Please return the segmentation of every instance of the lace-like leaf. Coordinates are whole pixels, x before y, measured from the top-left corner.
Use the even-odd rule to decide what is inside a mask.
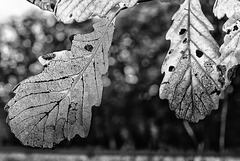
[[[174,20],[172,25],[168,32],[167,31],[166,39],[171,40],[171,45],[168,53],[162,66],[162,73],[166,73],[160,87],[160,98],[169,100],[169,105],[171,109],[175,111],[177,117],[180,118],[186,119],[193,122],[197,122],[211,112],[212,109],[217,109],[219,102],[219,96],[221,92],[220,82],[218,80],[218,73],[216,65],[218,64],[219,52],[219,47],[208,31],[213,30],[213,26],[211,24],[206,18],[202,12],[199,0],[186,0],[180,7],[180,8],[174,15],[172,19]]]
[[[69,23],[75,20],[78,22],[82,22],[90,18],[91,17],[96,15],[102,17],[106,15],[111,9],[120,3],[125,5],[126,7],[130,7],[134,6],[137,2],[137,0],[59,0],[56,5],[56,7],[55,14],[58,20],[63,22],[65,23]]]
[[[240,43],[239,45],[240,39],[240,12],[236,12],[231,18],[229,18],[223,26],[223,31],[225,31],[227,33],[224,38],[224,42],[221,46],[220,49],[221,55],[220,59],[220,63],[218,66],[218,67],[220,78],[222,81],[222,83],[224,90],[229,84],[230,86],[231,80],[234,76],[235,78],[235,73],[237,65],[240,63]]]
[[[106,73],[108,68],[108,53],[111,43],[113,35],[114,27],[113,23],[109,23],[109,19],[104,19],[93,25],[94,29],[92,33],[81,35],[75,35],[72,43],[71,51],[61,51],[45,55],[39,58],[40,62],[45,66],[44,70],[39,74],[31,77],[23,81],[14,89],[15,95],[8,103],[5,108],[8,112],[8,123],[16,137],[25,145],[37,147],[45,147],[49,148],[53,147],[55,143],[60,143],[63,139],[68,138],[69,140],[78,134],[82,137],[86,137],[88,134],[91,121],[91,110],[92,106],[99,106],[101,102],[103,84],[101,79],[102,75]]]
[[[29,1],[31,3],[32,3],[44,10],[52,11],[53,13],[57,0],[26,0]]]
[[[215,16],[219,19],[223,18],[226,15],[229,19],[235,12],[239,11],[240,7],[240,1],[238,0],[216,0],[213,8],[213,12]]]

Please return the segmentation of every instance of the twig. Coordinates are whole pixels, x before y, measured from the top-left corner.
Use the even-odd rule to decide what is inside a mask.
[[[222,109],[221,114],[221,120],[220,129],[219,144],[219,149],[220,153],[224,153],[225,147],[225,140],[226,126],[227,112],[228,108],[229,96],[227,95],[229,95],[226,91],[226,95],[224,100]]]
[[[196,149],[198,148],[198,141],[195,135],[193,130],[188,121],[184,120],[183,123],[185,129],[188,134],[192,140]]]

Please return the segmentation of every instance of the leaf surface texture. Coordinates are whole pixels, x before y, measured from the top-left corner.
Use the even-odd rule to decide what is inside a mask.
[[[56,144],[66,138],[70,140],[77,134],[85,138],[88,134],[91,121],[91,110],[92,106],[99,106],[101,102],[103,86],[102,75],[106,73],[108,68],[108,53],[112,40],[114,29],[114,23],[109,23],[109,19],[101,19],[99,22],[93,25],[94,31],[90,33],[82,35],[79,34],[74,36],[71,51],[63,51],[51,53],[40,57],[39,60],[44,66],[44,70],[40,74],[31,77],[21,82],[14,90],[15,96],[10,100],[6,106],[8,113],[8,123],[16,137],[25,145],[36,147],[52,148]]]
[[[171,40],[170,48],[162,66],[162,73],[165,74],[160,87],[160,98],[169,100],[169,105],[172,110],[174,110],[178,118],[186,119],[193,122],[197,122],[202,119],[214,109],[218,109],[219,97],[221,93],[221,85],[218,79],[219,75],[217,69],[219,55],[219,47],[209,32],[209,30],[213,30],[213,27],[202,12],[199,0],[185,0],[185,2],[181,5],[179,10],[175,13],[172,19],[174,20],[172,25],[166,35],[166,39]]]
[[[238,10],[239,12],[240,6],[240,1],[238,0],[216,0],[213,8],[213,12],[215,16],[219,19],[223,18],[225,15],[229,18]]]
[[[125,5],[126,7],[130,7],[134,6],[137,2],[137,0],[59,0],[56,5],[55,14],[58,20],[63,22],[66,23],[71,23],[74,19],[78,22],[82,22],[96,15],[102,17],[103,17],[113,8],[120,3]]]
[[[224,81],[222,82],[225,90],[229,84],[230,85],[232,78],[234,78],[237,67],[240,62],[240,36],[240,12],[235,12],[232,17],[231,17],[227,20],[223,26],[223,31],[227,33],[226,34],[224,38],[224,42],[221,46],[220,49],[221,57],[219,58],[220,60],[220,64],[219,62],[218,68],[220,72],[220,78]]]
[[[26,0],[33,4],[44,10],[52,11],[53,13],[57,0]]]

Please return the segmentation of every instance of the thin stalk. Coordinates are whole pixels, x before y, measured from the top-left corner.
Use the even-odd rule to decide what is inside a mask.
[[[226,121],[227,117],[228,105],[229,99],[228,101],[229,96],[228,95],[230,94],[226,94],[226,96],[224,100],[222,109],[221,114],[221,120],[220,129],[219,144],[219,149],[220,153],[224,153],[225,149],[225,142],[226,126]]]

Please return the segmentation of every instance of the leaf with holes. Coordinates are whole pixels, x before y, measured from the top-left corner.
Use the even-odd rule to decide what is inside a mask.
[[[202,12],[199,0],[186,0],[180,7],[180,8],[174,15],[172,19],[174,20],[172,25],[167,33],[166,38],[167,39],[171,40],[171,46],[162,66],[162,71],[165,75],[160,87],[160,98],[169,100],[169,105],[171,109],[175,111],[177,117],[180,118],[186,119],[193,122],[197,122],[211,112],[212,109],[218,109],[219,99],[222,91],[220,83],[218,80],[218,73],[216,65],[218,64],[219,52],[219,47],[208,31],[213,29],[213,27]]]
[[[114,24],[107,19],[100,19],[102,20],[93,25],[94,31],[87,34],[74,36],[73,43],[70,51],[61,51],[45,55],[39,58],[40,62],[44,65],[44,69],[40,74],[31,77],[21,82],[14,90],[15,96],[10,100],[6,106],[6,110],[8,111],[8,123],[16,137],[25,145],[36,147],[52,148],[55,144],[60,142],[66,138],[71,139],[77,134],[85,138],[88,134],[91,121],[91,110],[92,106],[99,106],[101,102],[103,86],[103,83],[101,79],[102,75],[106,73],[108,68],[108,53],[112,40],[114,28]]]
[[[96,15],[102,17],[106,16],[107,13],[113,8],[120,3],[125,5],[126,7],[130,7],[134,6],[137,2],[137,0],[59,0],[56,5],[55,14],[58,20],[63,22],[66,23],[71,23],[74,19],[78,22],[82,22]]]
[[[240,50],[240,43],[239,45],[240,37],[240,12],[236,12],[232,17],[227,20],[223,26],[223,31],[227,32],[224,38],[224,43],[221,45],[220,50],[221,56],[219,61],[220,61],[219,65],[217,67],[219,71],[219,75],[224,90],[229,84],[230,86],[231,81],[235,76],[236,67],[237,67],[240,62],[240,54],[239,56]]]
[[[33,4],[34,4],[40,8],[44,10],[52,11],[53,13],[57,0],[26,0],[28,1]]]
[[[235,12],[239,11],[240,8],[240,4],[239,0],[216,0],[213,8],[213,12],[215,16],[219,19],[223,18],[226,15],[229,19]]]

